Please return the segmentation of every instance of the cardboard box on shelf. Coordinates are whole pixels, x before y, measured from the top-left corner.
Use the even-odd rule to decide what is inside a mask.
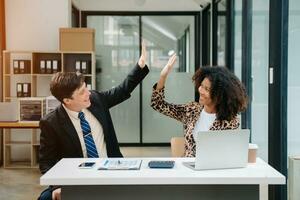
[[[62,51],[94,51],[95,49],[95,30],[90,28],[60,28],[59,31],[59,50]]]

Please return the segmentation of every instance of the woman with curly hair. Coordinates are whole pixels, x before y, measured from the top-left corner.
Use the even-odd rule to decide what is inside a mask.
[[[200,95],[199,102],[193,102],[185,104],[175,104],[169,103],[164,100],[164,88],[165,82],[176,60],[176,53],[169,60],[167,64],[160,73],[160,77],[158,83],[153,86],[153,91],[151,99],[151,107],[155,110],[163,114],[182,122],[184,127],[185,146],[184,155],[186,157],[194,157],[195,155],[196,146],[194,137],[199,131],[218,130],[237,129],[240,124],[237,115],[240,112],[245,110],[247,106],[247,95],[244,86],[234,74],[224,67],[202,67],[196,71],[192,79]]]

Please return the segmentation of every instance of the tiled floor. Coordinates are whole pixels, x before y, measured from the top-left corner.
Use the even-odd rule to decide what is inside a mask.
[[[0,171],[0,200],[30,200],[37,199],[40,193],[43,189],[43,187],[39,185],[39,179],[41,175],[38,169],[4,169],[1,166]],[[124,147],[120,149],[125,157],[170,157],[171,153],[170,152],[170,147]]]

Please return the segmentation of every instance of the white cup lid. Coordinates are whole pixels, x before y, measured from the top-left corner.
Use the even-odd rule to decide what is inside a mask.
[[[257,144],[249,143],[249,149],[258,149],[258,145]]]

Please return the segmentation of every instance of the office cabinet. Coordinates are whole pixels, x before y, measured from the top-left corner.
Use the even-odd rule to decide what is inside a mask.
[[[89,88],[95,89],[95,55],[93,51],[75,51],[47,52],[17,51],[3,51],[3,102],[18,101],[20,112],[21,120],[17,122],[0,122],[0,128],[3,128],[3,162],[5,168],[28,167],[37,167],[38,160],[39,138],[39,125],[38,127],[39,118],[45,113],[44,106],[46,97],[51,95],[49,84],[54,73],[59,72],[74,72],[78,71],[83,73],[86,77],[86,81]],[[29,110],[34,106],[40,107],[40,112],[36,110],[36,115],[29,116]],[[27,154],[26,158],[14,158],[16,154],[22,155]],[[34,105],[28,104],[28,102],[35,103]],[[52,107],[48,109],[54,109]]]
[[[300,200],[300,189],[299,191],[300,185],[300,156],[289,157],[288,177],[288,186],[289,200]]]

